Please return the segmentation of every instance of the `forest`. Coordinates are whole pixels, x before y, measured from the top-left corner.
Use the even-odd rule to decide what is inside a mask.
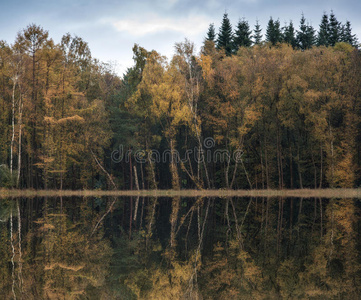
[[[65,34],[59,43],[55,43],[41,26],[32,24],[19,32],[12,44],[0,40],[0,187],[26,189],[284,189],[358,187],[361,182],[361,74],[361,56],[356,36],[352,34],[350,21],[342,25],[332,13],[323,15],[317,32],[302,15],[299,28],[295,29],[292,21],[281,28],[279,20],[269,19],[264,40],[258,21],[253,32],[245,18],[239,21],[234,32],[225,12],[218,35],[211,23],[199,54],[192,42],[186,39],[174,45],[174,55],[169,59],[154,50],[148,50],[135,43],[133,49],[134,65],[122,76],[117,75],[112,65],[101,62],[93,58],[87,42],[75,35]]]

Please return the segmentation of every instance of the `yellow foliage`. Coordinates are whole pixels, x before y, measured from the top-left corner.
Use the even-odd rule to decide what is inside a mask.
[[[334,183],[337,187],[347,188],[351,188],[354,186],[355,178],[354,168],[353,157],[352,153],[348,152],[346,154],[342,156],[342,157],[338,163],[336,163],[335,170],[333,175],[333,179]]]
[[[44,270],[51,270],[57,267],[68,270],[74,271],[76,272],[84,268],[86,266],[82,265],[76,266],[72,265],[68,265],[61,263],[51,263],[53,264],[45,265]]]
[[[202,54],[199,60],[200,65],[202,68],[203,73],[202,74],[204,79],[209,80],[211,79],[214,74],[214,70],[212,67],[212,58],[211,56]]]
[[[66,117],[58,120],[57,123],[60,124],[64,124],[70,122],[76,122],[83,123],[85,122],[84,118],[83,118],[78,115],[73,115],[75,116]]]

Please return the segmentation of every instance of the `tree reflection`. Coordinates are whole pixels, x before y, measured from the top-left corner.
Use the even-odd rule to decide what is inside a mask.
[[[355,199],[223,198],[152,198],[136,198],[134,210],[127,198],[107,198],[59,199],[51,198],[2,200],[0,206],[0,297],[4,299],[164,299],[261,299],[298,298],[321,299],[357,299],[360,294],[360,201]]]

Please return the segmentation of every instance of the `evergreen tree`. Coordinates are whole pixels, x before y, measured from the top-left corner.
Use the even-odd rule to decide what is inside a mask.
[[[258,21],[259,20],[256,20],[255,29],[254,28],[253,42],[256,46],[257,45],[261,44],[262,40],[262,36],[264,35],[261,34],[262,30]]]
[[[357,38],[355,34],[352,34],[352,30],[350,21],[346,21],[346,23],[343,27],[342,25],[341,41],[344,42],[348,43],[355,47],[356,45],[357,47]]]
[[[341,35],[341,26],[340,22],[338,22],[336,17],[333,12],[332,10],[330,15],[329,22],[328,38],[329,37],[328,43],[330,46],[334,46],[336,43],[340,41]]]
[[[329,36],[329,23],[328,16],[325,12],[322,17],[322,18],[321,22],[319,26],[319,30],[317,38],[317,46],[328,46]]]
[[[315,41],[315,31],[311,25],[306,24],[306,20],[303,14],[302,15],[300,22],[300,29],[297,33],[297,43],[299,48],[303,50],[309,49],[314,45]]]
[[[209,26],[206,38],[204,39],[207,41],[213,41],[214,43],[216,36],[215,29],[214,24],[215,23],[211,23]]]
[[[238,22],[233,41],[234,45],[234,51],[237,52],[240,46],[241,47],[250,47],[252,43],[251,38],[251,34],[252,32],[249,27],[248,21],[247,21],[243,19]]]
[[[279,20],[275,21],[273,21],[272,17],[271,17],[268,23],[267,29],[266,32],[266,40],[272,44],[272,45],[276,45],[276,44],[281,42],[282,40],[282,33],[280,28],[280,24]]]
[[[227,13],[224,13],[221,27],[219,31],[217,42],[217,48],[220,49],[224,49],[226,53],[228,56],[232,54],[232,39],[233,41],[232,34],[232,27]]]
[[[284,27],[283,30],[283,41],[288,44],[292,46],[294,49],[297,45],[297,43],[295,35],[295,31],[292,20],[289,24],[289,25]]]
[[[306,35],[307,37],[308,44],[308,48],[310,48],[316,44],[316,32],[312,25],[307,25]]]

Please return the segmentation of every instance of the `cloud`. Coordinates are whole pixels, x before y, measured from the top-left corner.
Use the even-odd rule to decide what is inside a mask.
[[[204,16],[192,16],[177,18],[166,17],[162,17],[155,15],[149,15],[142,18],[127,18],[111,22],[118,32],[125,32],[133,36],[141,36],[158,33],[170,31],[177,32],[189,37],[197,36],[198,34],[206,32],[207,29],[212,20]]]

